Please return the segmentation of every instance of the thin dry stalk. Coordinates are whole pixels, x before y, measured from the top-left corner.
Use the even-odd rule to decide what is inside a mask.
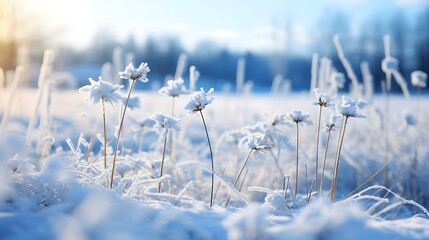
[[[255,149],[253,147],[249,152],[243,165],[240,170],[238,175],[237,176],[234,181],[233,187],[237,189],[237,185],[240,178],[244,169],[247,164],[248,160],[249,160],[252,153]],[[226,206],[227,208],[230,198],[229,196],[225,204],[225,208]]]
[[[159,178],[160,176],[160,179],[163,175],[163,172],[165,156],[167,142],[168,130],[168,128],[165,133],[165,136],[163,150],[161,163],[160,174]],[[161,189],[161,182],[159,182],[158,189],[158,193],[160,193]]]
[[[107,144],[106,139],[107,135],[106,126],[106,119],[105,106],[105,102],[104,98],[101,99],[102,105],[102,109],[103,127],[103,131],[104,137],[103,135],[104,140],[103,142],[104,148],[103,146],[104,162],[104,168],[106,171],[107,167]]]
[[[202,111],[201,109],[200,112],[199,110],[202,119],[205,130],[208,143],[210,152],[211,162],[211,188],[210,203],[210,207],[214,206],[213,205],[214,187],[214,167],[213,154],[210,140],[206,124]]]
[[[110,189],[112,189],[113,184],[113,180],[114,176],[115,166],[117,155],[119,144],[120,137],[122,130],[123,125],[126,112],[130,96],[136,81],[137,80],[133,80],[129,90],[125,105],[123,113],[121,117],[121,121],[119,126],[115,148],[113,162],[111,176],[110,185]]]
[[[319,152],[320,134],[320,129],[321,119],[322,111],[322,107],[320,104],[319,108],[319,112],[318,123],[317,132],[316,149],[316,154],[315,171],[315,183],[317,187],[318,185],[318,162]],[[323,174],[322,177],[323,179]]]
[[[298,148],[299,150],[299,125],[300,124],[296,123],[296,170],[295,177],[296,175],[295,183],[295,187],[294,192],[295,198],[296,198],[298,190],[298,184],[299,174],[298,170],[299,154]]]
[[[346,128],[348,119],[350,117],[346,116],[345,119],[343,130],[341,138],[340,146],[339,147],[338,156],[336,161],[336,165],[334,182],[333,189],[333,194],[331,198],[331,200],[335,201],[336,195],[337,184],[337,180],[339,165],[340,158],[343,142]]]
[[[326,161],[328,149],[330,139],[331,131],[330,129],[328,132],[327,141],[326,143],[324,156],[322,168],[321,181],[320,183],[319,196],[321,196],[323,188],[323,182],[325,174]]]

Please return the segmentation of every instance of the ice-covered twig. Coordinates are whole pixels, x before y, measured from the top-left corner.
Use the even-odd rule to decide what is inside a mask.
[[[345,56],[344,52],[341,46],[339,39],[340,37],[337,35],[335,35],[333,39],[338,55],[338,56],[346,71],[348,76],[350,79],[352,83],[353,91],[357,96],[359,98],[361,98],[361,88],[359,84],[358,80],[349,62]]]

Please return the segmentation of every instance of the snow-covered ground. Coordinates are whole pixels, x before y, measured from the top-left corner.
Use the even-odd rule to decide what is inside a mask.
[[[121,107],[106,105],[108,153],[106,171],[103,166],[102,136],[103,132],[101,104],[91,105],[83,100],[87,97],[76,90],[55,90],[48,99],[45,91],[37,105],[38,94],[35,89],[19,89],[10,103],[8,90],[1,95],[3,117],[9,111],[10,120],[2,124],[0,136],[0,239],[429,239],[429,217],[424,207],[429,207],[428,177],[429,165],[429,150],[426,146],[429,134],[425,121],[428,117],[428,97],[407,99],[399,95],[390,96],[388,115],[384,96],[375,96],[361,113],[367,118],[350,118],[345,133],[338,176],[337,200],[332,203],[328,196],[338,131],[332,132],[322,193],[317,197],[315,187],[310,199],[306,194],[315,174],[317,123],[319,108],[313,104],[317,99],[310,93],[293,93],[281,95],[259,94],[232,95],[213,92],[214,101],[203,110],[211,142],[215,171],[215,188],[214,207],[209,207],[211,182],[209,146],[199,112],[191,114],[184,108],[188,101],[187,95],[174,99],[174,114],[182,131],[167,135],[169,139],[163,178],[159,176],[164,141],[148,122],[148,118],[157,112],[172,115],[172,98],[153,92],[133,92],[141,98],[140,107],[127,110],[112,189],[108,187],[115,143],[115,127],[118,123]],[[298,194],[294,200],[296,145],[296,127],[292,124],[275,126],[276,145],[259,151],[251,151],[240,139],[247,136],[239,134],[272,123],[276,114],[286,114],[296,108],[308,113],[313,124],[299,127],[299,183]],[[232,185],[247,156],[250,156],[237,191]],[[388,166],[365,185],[350,195],[352,191],[383,166],[388,159],[392,159]],[[327,132],[320,132],[319,162],[323,159],[327,137]],[[322,119],[328,119],[335,109],[323,108]],[[290,179],[286,193],[284,187],[285,179]],[[159,181],[163,183],[161,193],[157,193]],[[33,127],[27,129],[33,115]],[[338,96],[334,101],[339,104],[342,98]]]

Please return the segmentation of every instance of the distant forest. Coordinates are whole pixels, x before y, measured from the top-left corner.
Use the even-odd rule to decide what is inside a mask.
[[[421,70],[429,74],[429,8],[426,8],[418,15],[411,19],[407,17],[400,10],[389,18],[375,17],[363,23],[356,32],[356,27],[351,27],[346,15],[338,12],[326,16],[318,22],[318,30],[312,37],[312,44],[307,53],[296,52],[292,43],[287,43],[289,51],[265,53],[248,51],[244,52],[239,52],[219,46],[215,42],[207,41],[198,43],[194,49],[185,49],[180,40],[174,36],[156,37],[148,36],[144,42],[137,42],[133,36],[129,36],[127,40],[123,42],[117,41],[109,31],[101,30],[96,34],[91,45],[86,49],[78,51],[66,46],[60,46],[56,48],[56,55],[55,66],[58,70],[71,72],[80,83],[86,81],[88,77],[97,78],[104,63],[112,61],[113,51],[119,47],[122,51],[124,58],[127,53],[133,53],[134,65],[143,62],[148,62],[151,69],[150,80],[162,82],[167,75],[174,75],[179,56],[185,52],[187,56],[187,66],[195,65],[202,77],[211,81],[228,82],[233,88],[236,79],[237,63],[240,58],[245,59],[245,80],[252,80],[255,87],[263,89],[269,89],[275,76],[279,74],[290,80],[292,90],[307,90],[310,86],[312,53],[317,53],[319,57],[327,57],[331,59],[334,67],[341,72],[346,73],[338,57],[332,39],[335,34],[339,35],[346,56],[351,63],[359,79],[362,79],[359,66],[362,61],[368,61],[371,73],[374,78],[374,91],[381,91],[381,82],[385,77],[381,67],[381,62],[384,57],[383,35],[387,34],[391,36],[392,50],[392,55],[399,60],[400,71],[408,82],[410,82],[410,71]],[[0,40],[0,67],[7,71],[15,68],[17,64],[23,61],[20,57],[20,46],[25,45],[30,49],[29,56],[30,61],[36,66],[41,64],[43,50],[49,47],[48,37],[29,40],[25,39],[11,38]],[[37,78],[37,66],[30,75]],[[399,85],[393,84],[393,91],[400,91]],[[38,79],[29,79],[31,86]],[[13,31],[9,36],[14,36]]]

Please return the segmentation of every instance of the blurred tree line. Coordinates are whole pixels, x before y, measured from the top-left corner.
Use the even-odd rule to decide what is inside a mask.
[[[341,12],[335,11],[325,14],[316,24],[315,29],[312,33],[312,46],[305,54],[294,51],[296,43],[286,43],[289,51],[264,53],[247,51],[239,52],[219,46],[213,41],[208,40],[200,42],[191,50],[185,49],[180,40],[174,36],[154,37],[149,35],[143,43],[137,42],[133,36],[122,42],[118,41],[108,30],[102,29],[94,36],[92,44],[86,49],[78,51],[66,46],[57,47],[57,56],[55,64],[58,69],[69,71],[74,74],[79,81],[86,81],[88,77],[96,78],[100,73],[101,66],[106,62],[112,60],[112,51],[117,47],[121,47],[124,53],[131,52],[135,55],[134,64],[144,61],[149,63],[152,77],[160,81],[167,75],[174,74],[178,57],[185,52],[188,57],[188,66],[195,65],[203,77],[207,79],[229,82],[234,85],[237,68],[237,60],[244,57],[246,64],[245,76],[246,80],[252,80],[255,86],[269,88],[275,75],[280,74],[291,81],[293,90],[308,89],[310,85],[311,53],[318,53],[320,57],[325,56],[331,59],[335,68],[344,73],[346,72],[339,61],[332,39],[335,34],[339,34],[346,55],[358,76],[361,80],[359,65],[362,61],[367,61],[374,78],[374,89],[380,91],[381,82],[385,76],[381,69],[381,61],[384,57],[383,35],[390,34],[392,41],[392,55],[400,60],[400,69],[409,83],[409,73],[418,69],[429,73],[429,11],[428,7],[418,15],[410,19],[401,11],[392,14],[388,17],[378,15],[362,23],[361,28],[356,31],[356,27],[352,27],[347,16]],[[0,0],[0,67],[5,71],[14,69],[16,65],[31,62],[41,62],[43,50],[50,44],[41,30],[35,34],[30,34],[33,28],[29,27],[29,23],[15,17],[14,13],[16,9],[10,1]],[[37,81],[37,70],[33,69],[30,81]],[[394,84],[392,89],[398,91],[399,87]],[[86,70],[82,70],[81,66],[87,66]]]

